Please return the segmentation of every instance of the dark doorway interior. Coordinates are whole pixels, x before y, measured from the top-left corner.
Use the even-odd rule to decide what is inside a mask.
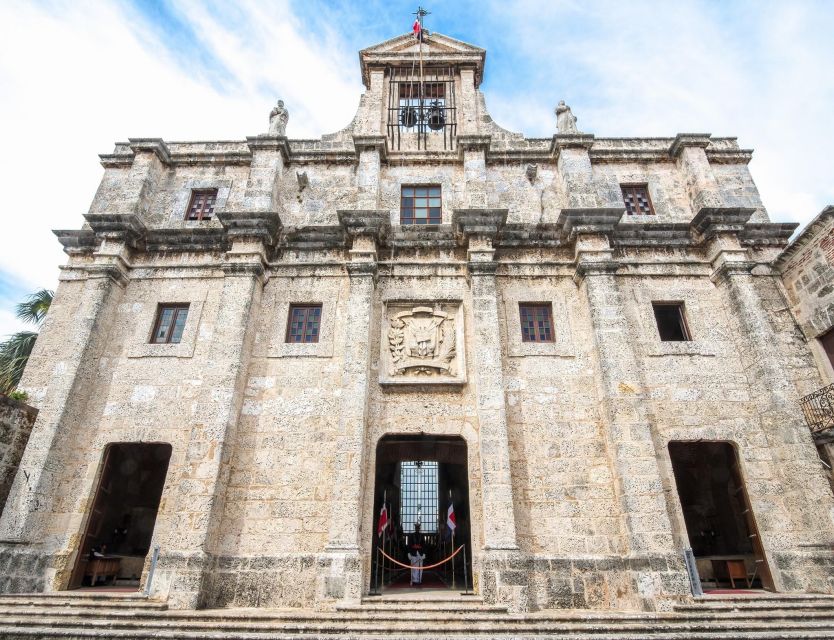
[[[761,546],[754,518],[739,469],[737,454],[733,446],[726,442],[670,442],[669,449],[678,493],[690,542],[703,586],[708,589],[725,587],[736,588],[772,588],[770,575]]]
[[[455,557],[454,561],[424,572],[420,588],[453,588],[463,591],[468,583],[471,588],[471,527],[469,513],[467,450],[465,441],[460,437],[388,436],[380,440],[377,447],[373,534],[374,538],[370,591],[411,588],[411,572],[385,559],[377,552],[380,547],[390,556],[405,564],[409,564],[408,554],[417,550],[425,556],[424,565],[431,565],[444,559],[462,545],[466,546]],[[386,505],[390,525],[383,538],[377,534],[383,501]],[[450,503],[453,507],[457,526],[453,537],[446,523]]]
[[[92,508],[83,537],[69,588],[86,586],[115,585],[138,587],[145,558],[149,549],[172,449],[168,443],[114,443],[106,447]]]

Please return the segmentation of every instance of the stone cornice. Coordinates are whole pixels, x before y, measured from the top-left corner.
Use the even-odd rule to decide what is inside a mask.
[[[259,239],[267,246],[274,246],[277,242],[282,225],[278,212],[218,212],[217,217],[223,226],[229,239]]]
[[[751,275],[751,271],[759,264],[752,261],[725,261],[715,268],[710,277],[713,282],[717,284],[727,280],[733,276],[746,276]]]
[[[145,251],[166,253],[181,252],[227,252],[231,247],[226,231],[216,227],[191,227],[189,228],[165,229],[149,229],[145,237]]]
[[[698,147],[706,149],[710,144],[711,134],[705,133],[679,133],[669,147],[668,153],[672,157],[677,159],[685,147]]]
[[[508,213],[508,209],[481,209],[471,208],[469,209],[457,209],[453,211],[453,229],[456,235],[467,237],[475,235],[484,236],[495,239],[505,223]]]
[[[610,260],[603,260],[595,261],[580,258],[576,265],[573,278],[574,282],[577,286],[588,276],[608,276],[615,275],[622,265],[618,262]]]
[[[85,214],[84,217],[97,238],[121,241],[132,247],[136,247],[145,235],[147,230],[139,216],[135,214]]]
[[[434,248],[455,248],[457,244],[454,237],[452,225],[400,225],[391,227],[391,233],[387,240],[387,246],[406,249],[413,248],[417,249]]]
[[[64,248],[63,251],[69,255],[75,255],[89,253],[93,252],[99,243],[94,232],[90,229],[83,229],[81,230],[53,230],[53,233],[58,239]]]
[[[593,147],[595,136],[592,134],[586,134],[579,133],[575,134],[555,134],[552,138],[550,153],[552,157],[558,157],[561,149],[572,148],[583,148],[589,150]]]
[[[388,140],[386,136],[382,135],[353,135],[353,142],[357,160],[362,151],[367,150],[376,150],[379,154],[380,162],[388,162]]]
[[[797,223],[747,223],[741,233],[741,244],[748,246],[770,246],[785,247],[788,243],[791,236],[795,230],[800,225]]]
[[[390,219],[390,212],[386,210],[337,210],[337,214],[340,225],[350,237],[354,238],[358,236],[371,236],[381,243],[386,239],[391,230]]]
[[[492,135],[470,134],[456,136],[456,141],[459,159],[463,159],[464,152],[469,151],[479,151],[488,152],[490,148]]]
[[[568,238],[573,238],[579,233],[607,234],[611,236],[615,227],[625,212],[625,208],[566,208],[561,211],[556,224],[561,224]]]
[[[706,156],[710,163],[719,164],[748,164],[752,159],[753,153],[753,149],[722,149],[706,148]]]
[[[267,134],[262,134],[257,136],[247,137],[246,139],[248,147],[253,154],[257,151],[280,151],[285,163],[289,163],[291,154],[288,139],[284,136],[271,136]]]
[[[152,152],[165,166],[171,166],[171,157],[166,143],[161,138],[128,138],[129,145],[134,154],[145,152]]]
[[[707,240],[719,233],[732,233],[741,234],[747,222],[755,212],[754,208],[732,207],[704,207],[695,215],[690,224],[693,234]]]
[[[628,246],[649,247],[673,247],[690,246],[694,244],[689,224],[683,223],[663,223],[635,224],[621,223],[616,225],[612,239],[613,245],[624,247]]]
[[[504,248],[518,247],[531,248],[564,246],[566,242],[563,225],[556,223],[525,224],[513,223],[507,223],[501,228],[496,246]]]
[[[342,225],[323,225],[319,226],[285,227],[278,246],[283,249],[296,250],[310,250],[343,249],[347,246],[347,235]]]

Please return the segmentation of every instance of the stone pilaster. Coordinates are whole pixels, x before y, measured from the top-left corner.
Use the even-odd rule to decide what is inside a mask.
[[[472,296],[472,352],[474,356],[472,367],[479,427],[480,465],[482,474],[484,547],[481,557],[481,590],[486,600],[505,602],[515,611],[527,610],[529,603],[529,559],[520,554],[517,542],[511,470],[499,316],[494,242],[500,229],[506,221],[507,210],[469,209],[454,211],[455,231],[466,239],[468,271]]]
[[[162,177],[171,164],[171,160],[167,146],[161,139],[150,138],[132,139],[128,141],[134,156],[130,166],[123,174],[120,168],[120,180],[108,182],[109,192],[105,198],[95,197],[90,210],[90,214],[129,215],[135,214],[141,216],[148,212],[152,197]]]
[[[461,135],[468,136],[476,135],[479,130],[477,85],[476,84],[476,68],[460,68],[460,108],[458,111],[458,116]]]
[[[247,183],[242,202],[228,203],[227,207],[247,211],[270,212],[279,210],[278,189],[285,165],[289,162],[289,145],[286,137],[262,135],[246,139],[252,155]]]
[[[666,505],[658,462],[655,429],[646,410],[647,403],[640,363],[633,346],[634,337],[624,310],[628,306],[616,274],[619,266],[614,259],[608,236],[618,213],[612,211],[607,216],[597,215],[596,221],[586,212],[563,212],[567,229],[572,229],[576,255],[576,281],[587,302],[591,317],[593,337],[598,360],[597,395],[600,401],[606,446],[614,480],[615,495],[619,505],[619,535],[612,545],[618,554],[642,563],[645,569],[635,570],[637,585],[658,581],[650,573],[663,572],[664,596],[682,596],[688,594],[689,586],[684,576],[682,560],[675,552],[671,521]],[[645,608],[655,608],[654,591],[644,593],[637,589]]]
[[[212,569],[216,541],[225,503],[225,494],[249,361],[254,338],[256,310],[259,306],[264,280],[264,267],[269,246],[273,244],[281,222],[275,213],[223,213],[218,216],[233,244],[221,266],[224,274],[211,350],[204,371],[203,394],[194,405],[182,473],[176,490],[177,516],[169,539],[156,540],[162,549],[152,588],[152,595],[166,596],[171,608],[196,608],[200,605],[205,582]]]
[[[376,210],[380,203],[380,171],[381,163],[387,159],[387,140],[384,136],[379,135],[375,136],[354,136],[354,143],[358,159],[357,176],[357,209],[362,210]]]
[[[339,221],[353,240],[347,265],[350,287],[345,320],[345,337],[341,380],[338,442],[336,448],[334,487],[326,553],[328,566],[322,573],[318,596],[319,600],[358,601],[363,591],[363,564],[360,556],[361,512],[365,473],[368,386],[370,380],[371,322],[377,265],[377,244],[386,234],[390,224],[388,211],[338,211]]]
[[[710,134],[689,134],[683,133],[677,135],[670,147],[669,152],[672,157],[676,159],[677,165],[684,178],[693,211],[697,213],[706,208],[720,207],[722,203],[719,187],[705,152],[706,147],[710,145]]]
[[[593,144],[594,136],[589,134],[558,134],[553,136],[551,147],[551,152],[557,159],[558,175],[563,184],[568,200],[568,208],[591,208],[600,206],[601,202],[597,186],[594,179],[589,150]]]
[[[51,512],[59,471],[52,459],[62,433],[68,433],[79,426],[88,397],[96,391],[90,383],[111,322],[127,281],[131,249],[145,231],[135,215],[91,215],[86,216],[99,245],[91,261],[72,261],[64,270],[52,304],[26,368],[19,388],[29,393],[30,401],[39,411],[0,521],[0,541],[14,544],[15,553],[43,556],[44,560],[39,566],[46,571],[36,573],[27,568],[18,583],[24,591],[60,589],[66,586],[72,566],[73,548],[51,548],[47,545],[29,550],[29,541],[37,537],[43,524],[42,518]],[[7,575],[14,575],[18,568],[12,562],[6,569]]]
[[[484,135],[461,135],[457,137],[458,152],[464,166],[464,181],[465,195],[464,199],[469,209],[482,209],[487,206],[486,175],[486,153],[490,145],[491,137]]]

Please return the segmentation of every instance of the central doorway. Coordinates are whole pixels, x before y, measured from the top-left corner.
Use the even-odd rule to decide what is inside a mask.
[[[82,587],[114,587],[138,590],[146,556],[149,550],[172,450],[171,444],[162,443],[112,443],[105,448],[93,503],[86,525],[69,585],[70,589]]]
[[[455,589],[462,591],[471,585],[471,527],[469,509],[469,492],[466,443],[462,438],[450,436],[393,435],[382,438],[377,445],[374,502],[373,550],[370,580],[370,591],[404,592],[408,590]],[[414,557],[423,556],[422,565],[430,567],[453,555],[454,559],[416,574],[401,565],[410,565]],[[453,512],[454,529],[447,526],[450,505]],[[380,535],[380,519],[387,518],[388,524]]]

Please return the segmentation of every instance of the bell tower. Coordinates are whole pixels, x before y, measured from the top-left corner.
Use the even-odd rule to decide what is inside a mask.
[[[377,133],[385,136],[391,152],[455,151],[457,135],[478,132],[473,130],[478,109],[477,90],[482,78],[485,59],[485,50],[438,33],[430,33],[422,27],[423,17],[429,13],[421,8],[417,11],[413,33],[402,35],[359,52],[363,81],[367,89],[366,98],[379,109],[372,109],[373,118],[379,117]]]

